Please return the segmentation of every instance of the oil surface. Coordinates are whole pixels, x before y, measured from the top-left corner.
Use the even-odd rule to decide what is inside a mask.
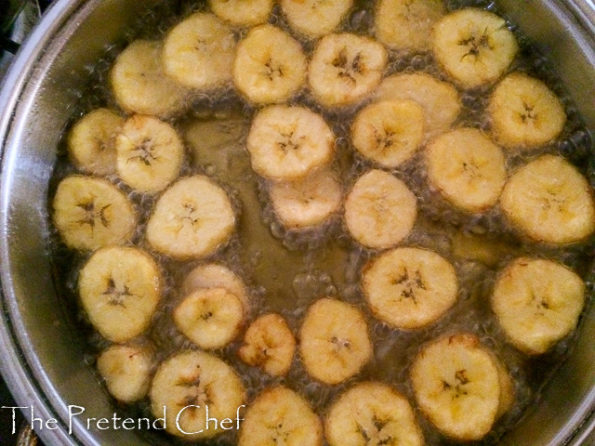
[[[514,427],[527,407],[538,402],[541,388],[570,351],[576,332],[560,343],[551,352],[536,359],[529,359],[507,344],[489,307],[489,297],[498,269],[518,255],[543,256],[565,262],[587,280],[591,291],[593,246],[586,244],[560,249],[538,246],[518,237],[503,220],[497,207],[482,215],[466,215],[447,205],[428,185],[419,155],[394,171],[418,197],[419,215],[412,233],[400,245],[425,247],[435,250],[454,264],[460,282],[457,304],[433,325],[416,331],[393,330],[376,320],[365,305],[359,283],[361,269],[377,252],[362,248],[349,237],[339,213],[320,228],[306,231],[288,231],[278,222],[268,198],[267,183],[254,173],[244,144],[255,109],[230,89],[206,96],[189,98],[189,112],[171,121],[185,139],[187,151],[183,174],[204,173],[215,179],[229,193],[238,215],[238,228],[232,240],[212,258],[193,262],[177,262],[152,251],[143,238],[144,227],[156,199],[133,192],[115,176],[109,178],[130,196],[140,213],[140,223],[133,243],[151,252],[163,270],[166,285],[160,306],[146,339],[157,347],[159,359],[193,346],[174,326],[170,313],[180,298],[180,285],[187,272],[200,263],[219,261],[241,276],[249,288],[252,301],[251,319],[271,311],[282,313],[296,336],[307,307],[319,297],[334,296],[354,304],[365,313],[376,354],[360,374],[337,386],[324,385],[308,377],[297,353],[288,376],[276,379],[242,363],[237,357],[238,341],[215,353],[232,365],[241,376],[251,398],[272,383],[280,382],[304,395],[322,417],[333,399],[355,381],[378,380],[391,384],[414,402],[408,374],[410,365],[421,344],[440,335],[461,330],[473,332],[503,360],[515,380],[516,404],[494,427],[493,431],[478,444],[495,444],[505,431]],[[509,71],[522,70],[545,81],[562,99],[569,118],[559,141],[531,153],[507,154],[508,171],[545,152],[566,155],[584,174],[592,142],[576,110],[548,62],[511,23],[522,50]],[[73,321],[89,338],[88,364],[93,364],[98,351],[108,345],[91,328],[77,304],[77,273],[88,256],[67,250],[54,232],[51,243],[56,285],[71,313]],[[332,167],[341,178],[345,191],[372,164],[356,155],[349,141],[349,125],[362,105],[329,112],[318,105],[306,90],[291,100],[322,114],[337,136],[336,155]],[[201,2],[164,2],[141,18],[127,34],[127,39],[159,36],[191,12],[206,8]],[[89,70],[91,80],[71,121],[102,105],[117,109],[106,79],[113,60],[127,42],[106,49],[106,56]],[[431,55],[392,51],[385,76],[398,72],[423,71],[446,80]],[[456,124],[487,129],[485,109],[490,87],[461,93],[464,108]],[[373,2],[358,1],[339,29],[372,36]],[[476,240],[490,247],[486,256],[474,260],[452,244],[455,239],[472,245]],[[50,190],[50,201],[58,181],[73,170],[62,145]],[[429,445],[450,444],[419,413],[417,417]],[[497,13],[494,3],[486,1],[447,0],[448,10],[477,5]],[[148,400],[122,410],[126,416],[149,416]],[[179,441],[160,432],[146,432],[146,439],[153,444],[175,443]],[[235,445],[234,431],[201,444]],[[270,22],[291,32],[276,6]],[[314,43],[301,40],[306,53],[311,52]]]

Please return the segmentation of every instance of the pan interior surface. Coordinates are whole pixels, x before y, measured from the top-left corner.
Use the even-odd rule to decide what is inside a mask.
[[[0,97],[1,110],[0,137],[3,146],[0,206],[0,239],[3,293],[0,307],[7,316],[0,324],[0,339],[8,348],[11,359],[0,364],[0,368],[20,406],[34,405],[44,417],[60,419],[61,431],[40,430],[39,434],[47,444],[149,444],[154,443],[145,433],[136,431],[87,429],[82,417],[69,418],[69,404],[85,407],[85,417],[112,418],[115,408],[89,362],[86,340],[73,316],[78,303],[63,300],[54,281],[47,243],[51,230],[47,213],[48,186],[56,161],[56,150],[71,119],[73,107],[80,101],[79,92],[88,86],[90,76],[88,67],[130,39],[129,31],[149,7],[158,2],[137,2],[130,0],[112,0],[68,1],[56,2],[23,48],[8,76]],[[582,317],[580,331],[570,354],[543,390],[539,404],[530,408],[517,426],[499,441],[502,445],[530,446],[561,445],[570,440],[582,426],[581,436],[593,428],[593,420],[588,420],[595,403],[595,352],[590,341],[595,337],[595,318],[591,304]],[[595,54],[593,36],[581,30],[573,11],[557,1],[524,2],[501,0],[496,4],[550,60],[590,130],[595,129],[595,110],[591,105],[595,94]]]

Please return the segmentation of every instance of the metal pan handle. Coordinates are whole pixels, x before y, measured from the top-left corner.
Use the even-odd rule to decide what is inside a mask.
[[[20,45],[36,23],[39,21],[42,11],[47,7],[51,0],[10,0],[7,2],[0,2],[2,6],[0,13],[0,52],[5,51],[15,54],[18,50]]]

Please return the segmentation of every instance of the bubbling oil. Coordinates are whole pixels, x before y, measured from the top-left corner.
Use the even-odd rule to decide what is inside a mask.
[[[453,208],[428,186],[420,155],[391,172],[405,182],[418,198],[419,214],[414,229],[401,244],[431,248],[454,264],[459,281],[458,302],[435,324],[415,331],[393,330],[374,318],[365,304],[359,282],[361,269],[378,252],[362,248],[350,238],[339,213],[322,226],[306,231],[286,230],[276,217],[268,196],[268,183],[254,173],[244,144],[255,109],[230,88],[213,94],[188,97],[187,112],[169,120],[186,139],[187,154],[181,175],[207,174],[228,192],[238,217],[238,229],[233,238],[208,261],[224,263],[245,280],[251,297],[251,319],[273,310],[284,316],[293,332],[297,335],[307,307],[320,297],[333,296],[356,305],[365,315],[376,354],[360,374],[334,387],[311,380],[297,353],[288,376],[276,379],[242,363],[236,355],[239,340],[215,352],[238,371],[251,399],[271,384],[282,383],[302,394],[322,417],[337,396],[356,381],[377,380],[389,383],[415,402],[408,374],[410,364],[423,343],[448,332],[471,331],[503,360],[515,381],[516,403],[479,444],[495,444],[507,430],[513,428],[529,405],[538,403],[542,387],[571,350],[576,332],[558,344],[550,353],[531,360],[508,345],[489,307],[489,297],[498,270],[515,256],[524,255],[550,257],[566,263],[586,279],[592,295],[592,246],[580,245],[558,250],[532,244],[517,236],[496,208],[481,215],[468,215]],[[139,212],[139,224],[132,243],[150,252],[161,267],[165,283],[162,299],[145,340],[155,346],[158,361],[194,345],[176,329],[170,314],[181,298],[181,284],[188,271],[204,261],[178,262],[151,250],[143,235],[156,198],[134,192],[114,175],[107,178],[127,194]],[[545,152],[564,155],[584,173],[593,144],[578,112],[548,62],[513,24],[509,23],[522,49],[511,67],[542,79],[563,101],[569,118],[559,141],[531,153],[507,155],[508,171]],[[106,48],[104,57],[89,68],[89,88],[81,93],[70,124],[90,110],[102,106],[118,109],[106,79],[117,54],[133,39],[162,37],[172,26],[194,11],[206,9],[205,2],[180,1],[159,3],[127,31],[125,40]],[[92,329],[78,304],[77,273],[89,256],[66,249],[54,228],[50,243],[55,284],[76,327],[87,337],[89,348],[84,360],[91,366],[98,352],[109,344]],[[357,154],[350,142],[350,123],[363,104],[331,110],[321,107],[307,91],[302,91],[290,103],[306,106],[323,116],[336,135],[336,155],[331,168],[341,177],[345,194],[362,173],[373,166]],[[490,266],[453,256],[452,238],[456,233],[475,235],[508,247],[497,263]],[[389,51],[390,59],[385,75],[401,72],[423,71],[446,81],[431,54]],[[490,126],[484,113],[489,86],[461,93],[463,108],[457,124],[485,129]],[[358,0],[340,30],[373,36],[373,1]],[[220,123],[222,142],[215,152],[201,145],[200,125],[211,122]],[[58,148],[58,157],[50,187],[50,199],[61,178],[76,170],[68,161],[64,141]],[[494,2],[479,0],[445,0],[449,11],[471,5],[499,13]],[[428,445],[449,444],[423,416],[417,415]],[[157,431],[140,433],[150,444],[176,443],[180,441]],[[148,399],[123,409],[127,416],[150,416]],[[228,432],[203,444],[228,445],[236,443],[236,432]],[[293,35],[276,5],[270,21]],[[313,50],[313,41],[300,40],[308,56]],[[237,31],[238,40],[247,31]]]

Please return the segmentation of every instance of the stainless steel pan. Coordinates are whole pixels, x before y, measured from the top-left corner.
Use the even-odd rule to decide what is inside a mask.
[[[0,202],[0,263],[2,286],[0,329],[0,370],[20,406],[35,406],[35,417],[57,418],[61,429],[38,431],[46,444],[125,445],[149,444],[136,433],[120,430],[90,431],[78,423],[68,426],[68,403],[84,406],[89,417],[110,417],[114,410],[90,367],[84,361],[84,339],[77,333],[52,281],[47,243],[49,228],[46,207],[48,185],[62,132],[78,99],[77,93],[86,83],[89,75],[85,67],[100,58],[108,45],[121,39],[128,24],[153,1],[117,0],[59,0],[51,7],[20,51],[5,79],[0,98],[0,139],[2,150]],[[590,128],[595,130],[595,10],[590,0],[498,0],[497,5],[549,56]],[[581,334],[570,356],[544,390],[540,404],[530,409],[518,426],[503,439],[502,444],[535,446],[573,444],[593,444],[594,419],[595,397],[595,310],[592,305],[582,321]]]

